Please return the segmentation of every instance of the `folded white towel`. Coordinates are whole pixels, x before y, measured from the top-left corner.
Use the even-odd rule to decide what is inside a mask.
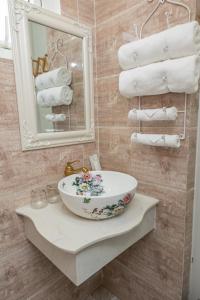
[[[71,83],[72,76],[70,71],[65,67],[60,67],[60,68],[47,72],[37,76],[35,80],[35,84],[36,88],[38,91],[41,90],[56,87],[66,85],[70,85]]]
[[[158,121],[165,120],[176,120],[177,116],[177,111],[176,107],[172,107],[168,108],[164,107],[163,108],[155,109],[146,109],[140,110],[134,109],[130,111],[129,110],[128,118],[129,120],[134,121],[149,121],[160,120]]]
[[[37,95],[37,99],[38,105],[42,106],[43,107],[47,107],[63,105],[70,105],[72,101],[73,97],[73,90],[68,86],[64,86],[60,87],[56,87],[43,90],[38,92]]]
[[[118,54],[119,62],[123,70],[125,70],[169,59],[178,58],[182,57],[189,56],[200,53],[200,27],[197,21],[193,21],[193,22],[182,24],[171,28],[165,31],[155,34],[143,39],[126,44],[120,47]]]
[[[180,139],[179,135],[171,135],[153,134],[149,134],[133,133],[131,137],[131,141],[134,143],[148,145],[155,146],[166,147],[179,148],[180,146]]]
[[[200,58],[195,55],[179,59],[169,60],[126,71],[121,72],[119,79],[119,89],[122,96],[130,98],[136,96],[154,95],[163,94],[170,92],[183,93],[191,94],[198,91],[198,85],[200,73]]]
[[[53,114],[48,114],[45,116],[46,120],[53,122],[62,122],[66,120],[66,115],[64,114],[57,114],[51,113]]]

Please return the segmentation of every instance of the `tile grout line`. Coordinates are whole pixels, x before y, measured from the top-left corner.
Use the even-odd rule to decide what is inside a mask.
[[[130,10],[130,8],[126,8],[117,14],[113,16],[110,16],[108,20],[105,20],[101,22],[97,23],[97,27],[100,26],[105,25],[110,22],[111,22],[116,19],[121,17],[122,15],[126,15],[125,14],[138,9],[137,7],[140,6],[144,6],[140,4],[142,3],[138,4],[138,5],[132,7]]]
[[[79,20],[77,20],[80,25],[80,17],[79,4],[79,0],[76,0],[77,6],[77,19]]]

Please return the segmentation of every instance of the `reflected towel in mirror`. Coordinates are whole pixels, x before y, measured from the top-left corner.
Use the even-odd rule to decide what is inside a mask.
[[[38,92],[37,95],[37,104],[43,107],[47,107],[63,105],[70,105],[72,101],[73,97],[73,90],[68,86],[64,86],[60,87],[56,87],[43,90]]]
[[[131,141],[134,143],[147,145],[154,146],[166,147],[179,148],[180,146],[180,137],[179,135],[175,135],[151,134],[133,133],[131,137]]]
[[[142,39],[121,46],[118,52],[118,57],[121,68],[125,70],[138,67],[165,60],[189,56],[200,53],[200,27],[197,21],[193,21],[185,24],[178,25],[169,29]]]
[[[122,96],[129,98],[136,96],[140,96],[155,95],[163,94],[171,92],[192,94],[198,92],[198,85],[200,73],[200,60],[199,56],[194,55],[188,57],[161,62],[141,67],[126,71],[121,72],[119,79],[119,90]]]
[[[130,121],[154,121],[156,120],[160,121],[169,120],[173,121],[176,120],[177,116],[177,111],[176,107],[168,107],[170,108],[162,107],[164,108],[154,109],[141,109],[143,110],[131,109],[133,110],[129,111],[128,118]]]
[[[68,85],[72,84],[71,83],[72,76],[70,71],[65,67],[60,67],[60,68],[47,72],[37,76],[35,79],[35,85],[37,90],[39,91],[45,89],[61,86]]]
[[[64,114],[57,114],[51,113],[53,114],[48,114],[45,116],[46,120],[53,122],[64,122],[66,119],[66,115]]]

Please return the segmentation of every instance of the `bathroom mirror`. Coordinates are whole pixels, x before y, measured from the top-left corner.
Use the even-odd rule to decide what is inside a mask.
[[[36,6],[22,0],[9,0],[13,47],[13,54],[15,69],[19,115],[22,146],[22,150],[27,150],[59,146],[79,143],[90,142],[94,140],[94,113],[92,55],[92,34],[91,29],[59,15],[55,14]]]

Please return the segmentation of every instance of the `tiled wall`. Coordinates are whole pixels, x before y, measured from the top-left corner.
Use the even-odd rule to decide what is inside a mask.
[[[95,0],[96,22],[97,75],[97,84],[99,141],[101,160],[103,168],[126,172],[136,177],[139,181],[139,191],[146,194],[157,197],[160,201],[157,214],[157,229],[120,256],[106,267],[104,273],[104,285],[122,300],[158,300],[162,299],[171,300],[187,299],[191,244],[192,206],[193,199],[196,132],[198,101],[196,96],[190,96],[187,104],[186,140],[182,142],[181,148],[177,150],[163,149],[139,145],[131,145],[130,140],[131,133],[138,130],[138,124],[128,122],[127,117],[128,111],[133,107],[138,107],[138,98],[128,100],[120,96],[118,90],[118,77],[120,70],[117,59],[117,50],[125,42],[123,33],[128,32],[134,35],[134,23],[140,27],[158,1],[149,2],[145,0]],[[172,10],[173,14],[170,20],[172,25],[187,21],[186,10],[165,3],[150,21],[144,30],[144,36],[158,32],[166,28],[166,21],[165,12]],[[184,95],[172,94],[142,98],[142,107],[147,108],[160,107],[174,105],[181,111],[184,106]],[[143,123],[142,130],[147,133],[182,133],[183,115],[180,115],[177,121],[164,123],[154,122],[147,126]],[[191,8],[193,20],[195,16],[195,0],[185,0],[180,2],[187,4]]]
[[[88,155],[100,149],[102,164],[104,168],[126,172],[136,177],[139,181],[139,191],[157,197],[160,201],[157,217],[157,230],[143,239],[106,267],[104,271],[104,285],[114,294],[122,300],[172,300],[187,299],[191,234],[192,208],[194,181],[195,145],[198,102],[194,95],[189,98],[187,120],[187,137],[179,150],[173,150],[161,149],[130,144],[130,136],[133,130],[137,130],[137,123],[131,124],[127,121],[127,114],[130,108],[137,105],[138,99],[127,100],[119,96],[118,87],[118,75],[120,71],[117,60],[117,49],[124,43],[123,32],[133,33],[133,24],[141,25],[155,3],[148,3],[144,0],[62,0],[62,14],[94,27],[96,14],[96,26],[94,60],[98,62],[94,69],[95,81],[95,101],[97,129],[97,143],[56,148],[26,152],[21,152],[13,63],[6,60],[0,60],[0,137],[1,141],[0,164],[0,299],[5,300],[45,299],[52,300],[84,300],[101,282],[101,274],[97,274],[78,289],[71,283],[34,247],[25,239],[22,221],[15,215],[14,208],[29,202],[31,189],[59,179],[63,174],[64,163],[69,160],[80,159],[81,163],[88,164]],[[143,107],[150,107],[176,105],[179,109],[183,109],[183,95],[168,95],[143,98],[142,103]],[[166,28],[166,20],[164,14],[166,7],[170,9],[172,6],[165,5],[150,22],[145,31],[145,36]],[[142,130],[146,132],[182,132],[182,116],[176,122],[163,125],[155,122]],[[180,8],[173,9],[173,16],[171,20],[173,24],[186,21],[186,15],[184,10]],[[192,8],[192,17],[195,17],[195,0],[183,0]],[[93,295],[88,298],[94,299]]]
[[[64,166],[67,161],[71,160],[80,159],[80,164],[88,164],[88,155],[97,151],[95,143],[26,152],[21,151],[20,137],[16,95],[15,80],[13,66],[13,62],[1,59],[0,62],[0,169],[0,299],[3,300],[42,300],[46,299],[51,300],[62,300],[66,299],[83,300],[101,283],[101,274],[98,274],[78,288],[77,288],[33,246],[27,241],[24,234],[23,223],[20,218],[15,215],[15,208],[29,202],[31,189],[45,185],[49,182],[54,182],[63,176]],[[81,22],[94,26],[94,16],[93,1],[84,0],[74,1],[62,0],[62,13],[77,19],[79,15]],[[79,4],[73,8],[73,3]]]

